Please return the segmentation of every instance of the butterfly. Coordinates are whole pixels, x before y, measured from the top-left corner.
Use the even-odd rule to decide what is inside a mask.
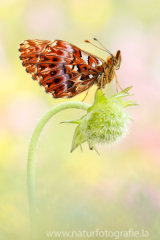
[[[116,86],[119,85],[115,71],[120,68],[121,60],[121,53],[119,49],[115,56],[110,52],[106,49],[101,50],[108,52],[109,56],[106,61],[67,42],[60,40],[48,41],[50,40],[41,40],[35,39],[33,40],[26,40],[19,45],[20,59],[27,73],[31,75],[32,79],[36,81],[44,88],[46,92],[51,94],[55,98],[61,98],[65,97],[70,98],[75,96],[82,92],[83,92],[90,88],[93,84],[97,84],[98,87],[102,89],[108,84],[116,77]],[[84,41],[90,43],[87,39]]]

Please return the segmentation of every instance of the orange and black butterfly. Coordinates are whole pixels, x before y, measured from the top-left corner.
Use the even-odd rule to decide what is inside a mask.
[[[38,40],[27,40],[20,44],[19,48],[20,54],[20,59],[27,72],[31,75],[32,79],[38,81],[40,85],[44,87],[46,92],[51,94],[54,98],[61,98],[65,97],[69,98],[73,97],[82,92],[88,89],[95,83],[102,89],[116,77],[116,84],[119,85],[116,76],[115,70],[120,69],[121,59],[121,52],[118,50],[115,56],[110,53],[107,49],[102,49],[110,54],[106,61],[75,46],[71,44],[61,40],[47,41],[49,40]]]

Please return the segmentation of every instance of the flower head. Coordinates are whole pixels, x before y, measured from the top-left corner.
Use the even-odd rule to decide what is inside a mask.
[[[66,122],[79,124],[78,125],[75,130],[73,138],[71,152],[77,147],[83,145],[81,144],[87,141],[89,145],[90,149],[94,149],[99,155],[96,145],[98,143],[105,144],[109,144],[114,143],[120,140],[125,137],[128,132],[128,127],[131,119],[129,116],[128,112],[124,110],[125,107],[130,106],[137,105],[137,103],[132,101],[123,101],[123,97],[130,96],[127,92],[132,88],[130,87],[117,94],[110,97],[111,98],[106,98],[102,93],[100,89],[97,89],[95,96],[94,104],[88,108],[87,112],[88,113],[78,120],[68,121],[64,121]]]

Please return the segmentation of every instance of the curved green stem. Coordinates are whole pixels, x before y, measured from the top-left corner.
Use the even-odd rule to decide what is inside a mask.
[[[57,113],[61,111],[66,109],[73,108],[79,109],[86,110],[90,107],[90,105],[85,103],[79,102],[68,102],[66,103],[62,103],[50,109],[41,119],[37,125],[33,133],[30,144],[29,149],[28,157],[27,172],[28,193],[29,205],[30,216],[31,232],[31,236],[35,239],[34,229],[36,220],[36,213],[35,194],[35,156],[36,148],[39,137],[42,130],[45,125],[49,120],[51,118]]]

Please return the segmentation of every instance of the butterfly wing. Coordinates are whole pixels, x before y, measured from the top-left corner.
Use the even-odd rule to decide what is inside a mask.
[[[43,50],[46,45],[50,43],[50,41],[39,40],[35,39],[36,40],[27,40],[20,44],[19,47],[20,56],[19,56],[22,63],[27,73],[29,73],[32,77],[33,80],[38,80],[36,74],[36,67],[38,60],[39,57]]]
[[[44,87],[46,92],[51,93],[53,97],[57,98],[66,97],[72,97],[86,90],[92,86],[95,82],[98,77],[99,73],[96,69],[97,66],[103,64],[104,60],[100,59],[95,56],[88,53],[73,45],[61,40],[50,41],[36,40],[27,40],[22,43],[19,48],[20,54],[20,58],[22,61],[22,63],[28,73],[30,73],[33,79],[38,81],[40,85]]]

